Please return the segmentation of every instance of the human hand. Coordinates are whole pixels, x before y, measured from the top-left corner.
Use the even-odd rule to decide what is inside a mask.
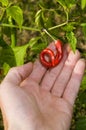
[[[16,67],[11,69],[1,84],[0,89],[0,103],[4,121],[5,130],[68,130],[70,126],[72,115],[74,102],[76,98],[84,72],[85,66],[85,61],[82,59],[80,59],[80,53],[76,50],[75,54],[71,51],[67,51],[67,47],[64,47],[64,51],[63,58],[59,65],[53,68],[48,70],[44,67],[42,65],[38,60],[33,64],[31,63],[26,64],[20,67]]]

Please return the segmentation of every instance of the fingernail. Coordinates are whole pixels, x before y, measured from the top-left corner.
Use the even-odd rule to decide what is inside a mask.
[[[67,65],[74,65],[80,57],[80,53],[77,49],[75,53],[72,51],[70,51],[70,52],[67,59],[65,63]]]
[[[83,74],[85,70],[85,65],[86,67],[85,63],[85,59],[80,59],[77,63],[74,69],[74,72],[79,74]]]

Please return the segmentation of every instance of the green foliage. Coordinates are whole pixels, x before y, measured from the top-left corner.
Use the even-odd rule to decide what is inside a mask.
[[[41,27],[43,27],[43,13],[41,9],[39,10],[38,10],[35,16],[35,21],[36,25],[40,28]]]
[[[23,23],[23,13],[20,7],[16,6],[12,6],[6,9],[7,15],[8,16],[13,18],[21,28],[22,25]]]
[[[74,23],[70,23],[68,24],[67,25],[63,27],[63,30],[66,32],[73,32],[74,28],[75,30]]]
[[[86,0],[81,0],[81,7],[83,10],[86,6]]]
[[[1,47],[0,52],[0,64],[3,65],[3,63],[6,63],[10,65],[10,67],[17,65],[16,64],[16,63],[13,50],[12,49],[10,46],[9,47],[1,37],[0,39],[0,49]]]
[[[73,7],[75,5],[76,1],[77,0],[57,0],[57,2],[59,2],[64,8],[65,9],[69,9]]]
[[[73,32],[68,32],[67,31],[66,36],[68,40],[68,44],[69,43],[73,51],[75,52],[76,48],[77,40]]]
[[[86,117],[84,117],[80,118],[76,123],[76,127],[75,130],[86,130]]]
[[[9,1],[7,0],[0,0],[0,1],[2,4],[2,6],[7,6]]]
[[[27,44],[25,45],[13,48],[13,50],[16,62],[16,66],[23,65],[24,64],[24,60],[26,53],[26,52],[28,45]]]

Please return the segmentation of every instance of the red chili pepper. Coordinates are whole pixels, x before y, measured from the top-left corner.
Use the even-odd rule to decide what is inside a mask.
[[[55,45],[57,53],[55,54],[51,49],[47,48],[42,51],[40,55],[40,60],[42,64],[46,67],[50,68],[56,66],[58,63],[59,65],[59,63],[61,60],[63,56],[63,52],[62,43],[60,40],[56,40],[58,41],[55,41]],[[46,57],[46,55],[48,57],[48,61]]]

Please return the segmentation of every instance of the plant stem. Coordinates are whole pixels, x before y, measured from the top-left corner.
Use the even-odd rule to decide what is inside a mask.
[[[16,43],[15,31],[14,28],[11,27],[10,31],[11,35],[11,46],[12,48],[15,47]],[[9,20],[9,24],[12,25],[13,25],[13,22],[11,17],[9,17],[8,20]]]
[[[5,13],[5,9],[2,8],[2,11],[0,15],[0,20],[1,22],[3,18]]]
[[[12,48],[16,46],[16,37],[15,30],[13,28],[11,31],[11,46]]]
[[[63,26],[67,24],[68,24],[69,18],[68,12],[66,11],[65,10],[66,18],[66,22],[63,23],[50,28],[47,30],[52,30]]]
[[[8,24],[4,23],[1,23],[0,26],[8,27],[13,28],[21,28],[19,26],[15,25]],[[40,33],[40,30],[36,28],[32,28],[24,26],[22,26],[21,29],[29,30],[34,31],[39,31]]]
[[[51,36],[51,39],[55,41],[54,37],[45,29],[42,30],[45,32],[50,38]]]
[[[67,22],[68,24],[69,19],[69,15],[67,11],[65,12],[66,14]]]
[[[52,30],[63,26],[67,24],[69,22],[67,21],[63,23],[50,28],[47,30]]]

